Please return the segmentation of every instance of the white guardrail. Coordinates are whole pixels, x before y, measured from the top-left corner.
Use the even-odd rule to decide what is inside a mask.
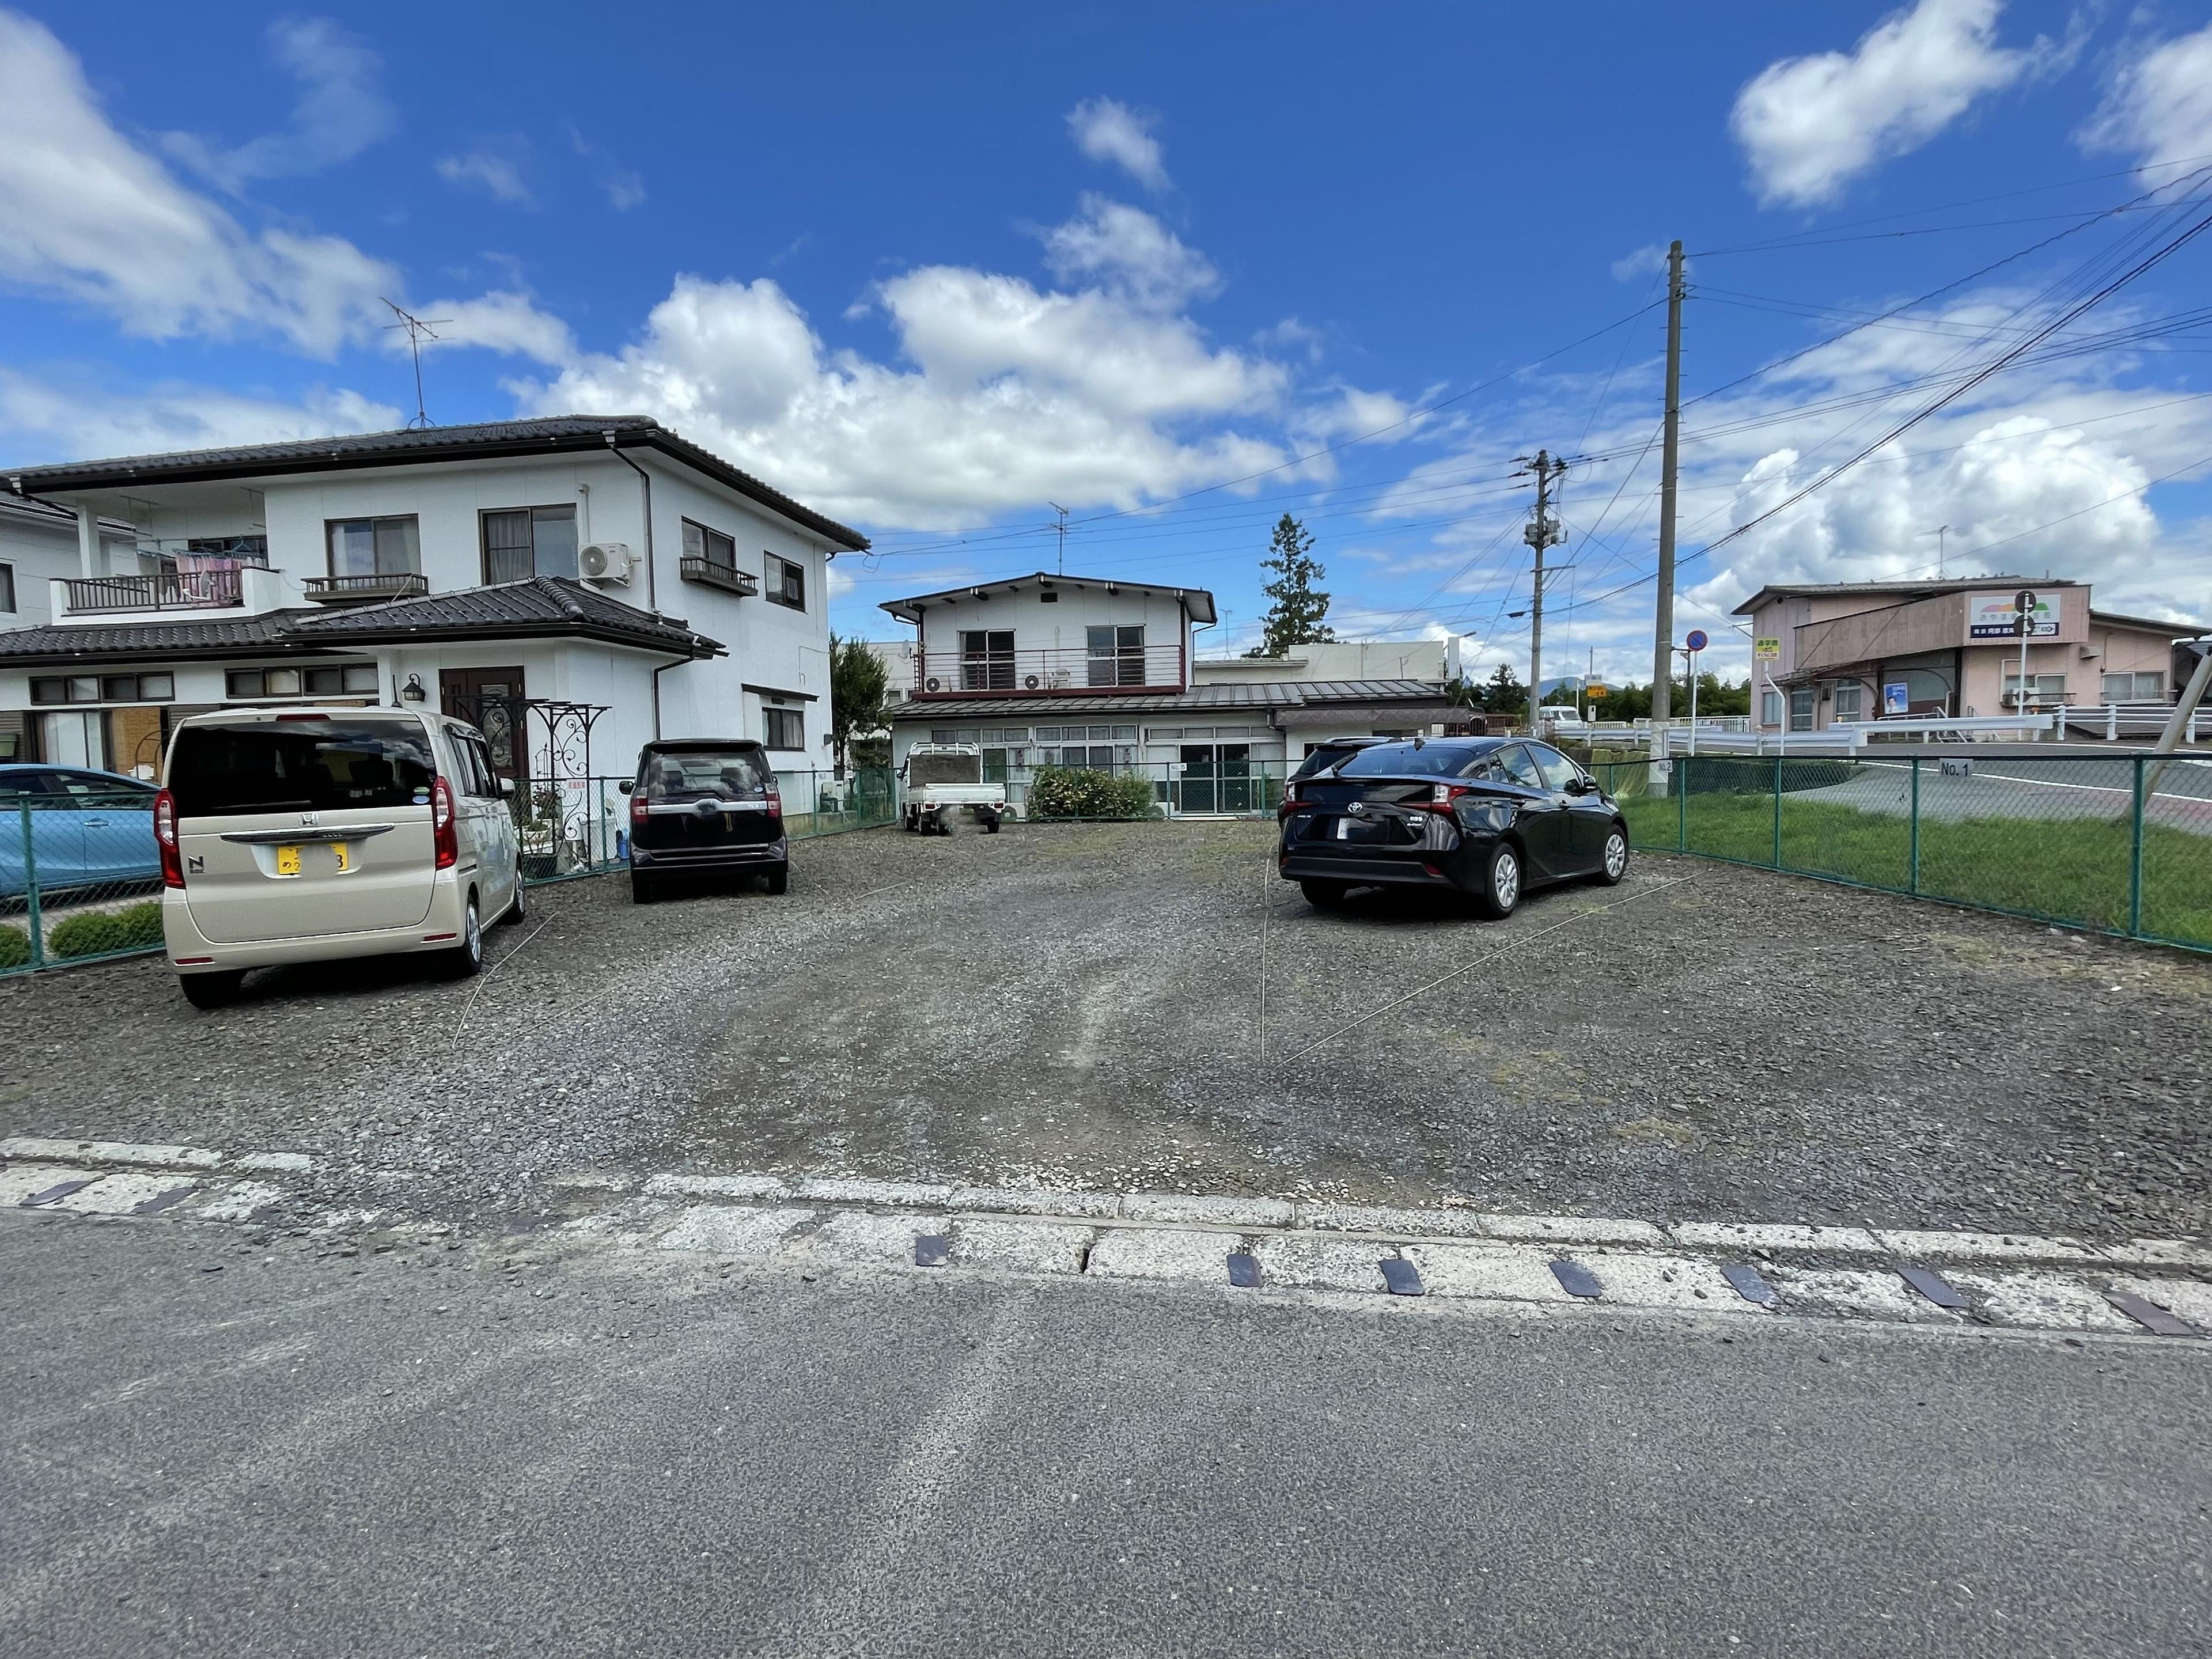
[[[1699,728],[1693,733],[1672,726],[1662,732],[1654,757],[1697,753],[1792,756],[1853,754],[1866,747],[1869,738],[1917,738],[1931,741],[1971,741],[2011,737],[2031,739],[2054,730],[2058,718],[2051,714],[2027,715],[1899,717],[1872,721],[1839,722],[1814,732],[1766,732]]]

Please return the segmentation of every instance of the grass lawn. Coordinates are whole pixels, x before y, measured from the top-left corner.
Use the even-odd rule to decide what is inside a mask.
[[[1923,895],[2096,927],[2124,930],[2128,926],[2130,838],[2126,820],[1987,817],[1922,821],[1917,890]],[[1781,799],[1781,869],[1839,878],[1902,891],[1912,890],[1911,827],[1905,818],[1785,796]],[[1775,866],[1775,806],[1772,794],[1690,794],[1686,805],[1675,798],[1631,794],[1620,801],[1635,842]],[[2141,927],[2145,934],[2212,948],[2212,839],[2151,824],[2145,829]]]

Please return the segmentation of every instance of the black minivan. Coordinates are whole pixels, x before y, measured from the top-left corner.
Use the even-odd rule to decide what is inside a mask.
[[[674,880],[693,875],[760,872],[773,896],[786,892],[788,878],[788,851],[779,788],[763,744],[743,738],[690,738],[650,742],[641,750],[636,777],[618,786],[629,798],[629,860],[634,901],[647,903]]]

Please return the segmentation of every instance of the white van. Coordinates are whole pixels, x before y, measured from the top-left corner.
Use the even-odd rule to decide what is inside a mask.
[[[167,952],[185,998],[198,1008],[220,1006],[253,967],[405,952],[434,952],[456,975],[473,975],[483,964],[484,919],[520,920],[524,904],[510,781],[497,776],[485,738],[473,726],[440,714],[408,709],[263,708],[188,717],[173,732],[153,817],[164,884],[163,921]]]

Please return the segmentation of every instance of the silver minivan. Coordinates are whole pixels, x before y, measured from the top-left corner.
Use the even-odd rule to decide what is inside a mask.
[[[408,952],[434,953],[457,975],[474,975],[483,964],[484,921],[520,920],[524,904],[510,781],[498,777],[485,739],[474,726],[438,714],[401,709],[321,708],[234,711],[188,717],[173,731],[153,816],[164,884],[163,920],[167,952],[185,998],[198,1008],[221,1006],[253,967]]]

